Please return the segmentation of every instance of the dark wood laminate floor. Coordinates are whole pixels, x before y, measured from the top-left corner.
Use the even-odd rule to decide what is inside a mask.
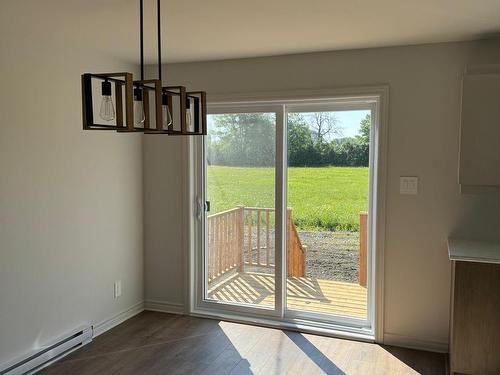
[[[98,337],[91,343],[41,371],[42,375],[81,374],[233,374],[351,374],[362,375],[395,374],[445,374],[445,355],[326,337],[221,321],[153,312],[143,312]]]

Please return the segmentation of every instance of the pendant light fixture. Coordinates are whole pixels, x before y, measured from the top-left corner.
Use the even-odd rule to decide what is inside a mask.
[[[184,86],[162,86],[161,31],[161,15],[160,0],[157,0],[157,31],[158,53],[158,79],[145,80],[144,75],[144,21],[143,0],[139,0],[140,14],[140,80],[134,82],[132,73],[123,72],[113,73],[82,73],[82,98],[83,130],[115,130],[119,132],[143,132],[147,134],[186,135],[206,135],[207,126],[206,115],[206,93],[202,91],[192,91],[188,92]]]

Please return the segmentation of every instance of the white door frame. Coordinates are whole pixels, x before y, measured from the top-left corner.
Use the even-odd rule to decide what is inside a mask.
[[[194,290],[193,311],[216,311],[224,313],[247,314],[260,317],[278,318],[282,316],[283,304],[282,285],[283,275],[283,252],[278,250],[283,247],[283,234],[284,223],[276,220],[275,227],[275,306],[253,305],[234,303],[230,304],[224,301],[208,300],[204,299],[207,289],[207,284],[205,275],[207,254],[204,250],[204,245],[207,241],[205,221],[200,221],[198,227],[198,238],[205,241],[198,244],[195,255],[195,270],[197,277]],[[283,216],[282,198],[282,183],[283,179],[281,166],[283,151],[280,142],[283,132],[282,106],[264,103],[253,103],[243,106],[230,103],[217,105],[210,108],[210,114],[257,112],[276,113],[276,150],[275,173],[275,206],[276,218]],[[202,211],[200,203],[205,201],[206,184],[206,166],[204,162],[205,142],[198,142],[197,153],[198,171],[197,175],[202,177],[198,183],[202,190],[198,192],[198,209],[197,216],[198,220],[206,218],[206,213]]]
[[[322,321],[326,324],[332,321],[347,326],[372,329],[374,325],[374,284],[371,277],[374,270],[372,255],[374,251],[371,245],[371,239],[373,235],[372,226],[370,222],[368,224],[368,241],[367,248],[369,249],[367,263],[368,267],[367,280],[367,288],[368,292],[367,299],[367,319],[361,319],[337,316],[333,319],[327,314],[289,309],[285,310],[285,317],[295,319],[307,319],[313,321]],[[376,117],[378,99],[365,99],[363,98],[358,101],[352,99],[348,102],[340,100],[318,101],[311,102],[307,101],[285,105],[285,116],[289,113],[294,113],[320,111],[337,111],[370,110],[372,120]],[[375,181],[373,169],[376,160],[375,153],[375,146],[376,126],[370,126],[369,169],[369,185],[368,214],[369,222],[376,213],[374,203],[373,186]],[[287,172],[288,168],[286,163],[284,167]],[[285,197],[287,196],[286,185],[285,186]],[[375,124],[374,120],[371,124]]]
[[[384,256],[387,165],[388,110],[389,90],[388,86],[353,88],[240,94],[209,95],[209,108],[235,109],[243,105],[252,105],[258,108],[265,102],[265,106],[291,104],[297,106],[306,99],[309,104],[315,102],[319,104],[334,101],[341,104],[344,109],[351,103],[364,99],[373,101],[375,108],[375,119],[373,117],[371,157],[375,163],[371,167],[373,182],[371,193],[373,197],[369,208],[374,214],[369,216],[370,240],[371,267],[373,271],[369,277],[372,287],[372,309],[373,314],[370,318],[372,326],[370,331],[354,327],[346,330],[342,327],[320,322],[312,325],[298,317],[283,318],[286,305],[282,285],[286,285],[284,265],[276,269],[277,280],[276,291],[276,310],[267,311],[260,307],[249,313],[248,307],[241,309],[237,306],[224,305],[226,308],[216,311],[201,303],[200,294],[200,270],[201,265],[199,255],[202,251],[204,230],[199,219],[199,209],[194,197],[202,196],[204,176],[201,172],[204,163],[202,137],[193,137],[186,141],[187,166],[189,167],[188,182],[185,196],[189,209],[193,214],[188,222],[189,233],[185,246],[190,249],[186,264],[186,284],[187,312],[193,315],[221,318],[231,320],[244,321],[310,332],[316,332],[337,336],[346,336],[364,340],[382,342],[384,329]],[[284,119],[277,119],[276,178],[276,210],[286,208],[285,195],[280,193],[286,190],[284,172],[286,143]],[[277,256],[283,259],[284,246],[275,248],[283,250]],[[281,223],[281,233],[285,223]]]

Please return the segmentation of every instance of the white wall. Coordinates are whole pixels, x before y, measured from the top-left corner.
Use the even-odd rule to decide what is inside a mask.
[[[82,14],[81,23],[67,20],[63,13],[57,13],[49,1],[2,2],[0,9],[0,40],[2,83],[0,92],[0,365],[41,345],[83,323],[98,324],[143,301],[142,159],[141,135],[109,132],[82,131],[80,74],[87,71],[123,71],[137,68],[105,55],[106,51],[94,50],[91,43],[84,41],[89,24]],[[116,279],[122,281],[123,296],[113,300],[113,283]],[[104,26],[97,22],[92,25],[97,28]]]
[[[245,93],[389,84],[390,90],[386,247],[385,252],[385,342],[439,349],[447,348],[450,278],[450,263],[447,256],[446,239],[451,233],[473,238],[500,239],[500,196],[467,196],[459,194],[458,175],[459,100],[460,74],[467,63],[500,63],[500,41],[489,41],[359,50],[213,62],[168,65],[164,75],[170,84],[183,84],[193,89],[205,89],[209,94],[234,92]],[[183,206],[180,185],[182,174],[178,164],[183,157],[180,138],[151,138],[144,140],[145,190],[159,189],[145,199],[145,222],[148,229],[145,249],[146,298],[184,305],[182,290],[184,272],[179,261],[186,252],[179,235],[183,223],[177,218]],[[399,178],[402,174],[419,176],[419,194],[415,196],[399,196]],[[500,173],[500,168],[491,173]]]
[[[146,307],[155,307],[159,303],[163,304],[162,309],[174,311],[182,310],[184,303],[184,261],[187,254],[187,249],[183,247],[183,236],[186,230],[183,226],[183,212],[186,208],[187,203],[183,201],[185,184],[182,161],[183,155],[182,137],[169,137],[165,135],[148,135],[143,138],[144,198],[144,232],[145,294]]]

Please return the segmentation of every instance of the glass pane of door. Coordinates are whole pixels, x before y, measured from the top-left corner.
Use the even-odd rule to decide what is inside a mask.
[[[245,304],[274,308],[275,302],[275,176],[276,114],[272,112],[249,112],[213,114],[208,116],[208,134],[206,142],[206,183],[207,209],[205,259],[205,299],[232,304]]]
[[[320,111],[314,110],[287,113],[288,160],[287,205],[287,309],[315,316],[319,319],[332,320],[339,316],[367,321],[367,310],[367,216],[369,192],[369,154],[371,119],[371,110]]]

